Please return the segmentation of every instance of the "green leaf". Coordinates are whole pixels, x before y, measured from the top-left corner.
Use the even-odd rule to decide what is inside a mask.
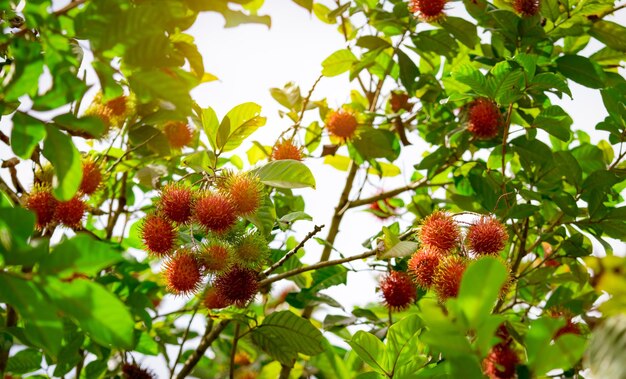
[[[347,283],[347,270],[344,266],[338,265],[336,266],[332,266],[319,269],[314,271],[312,275],[312,282],[310,290],[314,292],[320,291],[334,286]]]
[[[14,356],[10,357],[6,367],[6,371],[16,375],[24,374],[36,371],[40,369],[42,365],[43,354],[39,351],[34,349],[25,349],[17,352]]]
[[[272,313],[266,317],[262,324],[252,330],[252,340],[267,353],[285,365],[291,366],[298,353],[309,355],[316,355],[323,352],[323,344],[324,338],[321,332],[317,328],[312,325],[310,321],[296,315],[290,311],[282,311]]]
[[[312,11],[313,7],[313,0],[292,0],[294,3],[299,5],[304,8],[310,12]]]
[[[420,32],[413,37],[413,41],[418,52],[423,51],[436,53],[438,55],[444,56],[450,60],[454,57],[458,50],[458,45],[455,39],[450,36],[446,31],[439,29],[434,30],[429,30]]]
[[[83,279],[76,279],[69,282],[63,282],[53,277],[47,276],[45,280],[45,289],[48,295],[58,308],[68,316],[72,317],[79,325],[93,340],[102,345],[125,349],[131,349],[133,345],[133,338],[134,320],[125,305],[114,295],[99,284]]]
[[[419,338],[419,334],[423,327],[422,320],[416,315],[410,315],[397,322],[390,327],[387,336],[387,342],[386,353],[389,367],[394,374],[393,378],[402,377],[401,372],[410,372],[415,373],[419,368],[425,364],[427,360],[425,355],[419,354],[418,350],[420,343]]]
[[[488,79],[488,85],[493,96],[497,103],[501,105],[507,105],[518,99],[524,86],[524,73],[521,69],[513,68],[509,62],[505,61],[496,64],[491,72],[492,76]]]
[[[21,112],[17,112],[12,116],[13,126],[11,133],[11,146],[14,153],[19,157],[23,159],[29,159],[40,141],[45,138],[46,134],[45,124],[39,120]]]
[[[367,127],[360,130],[357,135],[351,142],[361,156],[367,160],[378,158],[385,158],[390,161],[394,161],[399,156],[400,150],[400,144],[395,134],[391,131],[371,128]]]
[[[0,253],[4,254],[6,259],[11,260],[11,256],[17,253],[18,250],[28,247],[28,239],[34,231],[36,218],[34,214],[24,208],[17,207],[15,208],[0,208]],[[9,262],[4,263],[11,264]]]
[[[410,255],[416,252],[419,245],[415,242],[409,241],[401,241],[396,244],[390,249],[386,251],[377,258],[380,259],[388,259],[394,257],[398,258],[401,257],[405,257]]]
[[[457,68],[452,74],[453,78],[458,81],[469,86],[472,90],[476,92],[477,94],[490,97],[491,93],[487,85],[487,80],[483,74],[476,68],[472,64],[466,63]]]
[[[505,266],[495,258],[491,257],[484,257],[472,263],[464,272],[457,300],[460,307],[469,322],[470,327],[475,328],[479,327],[489,316],[499,296],[503,284],[507,276],[507,271]]]
[[[572,95],[566,81],[557,75],[553,73],[541,73],[535,76],[531,81],[528,87],[528,90],[551,91],[555,90],[559,92],[566,93],[571,99]]]
[[[594,22],[589,30],[589,34],[610,48],[619,51],[626,52],[626,27],[611,21],[603,20],[599,20]]]
[[[390,376],[388,372],[389,364],[384,345],[376,336],[364,331],[359,331],[353,335],[351,340],[347,342],[358,356],[375,371],[388,377]]]
[[[535,119],[534,125],[539,128],[544,130],[555,137],[565,142],[569,141],[571,137],[571,133],[570,128],[573,123],[573,119],[560,107],[555,105],[544,108]]]
[[[344,49],[336,51],[332,54],[322,62],[322,73],[324,76],[331,77],[339,75],[349,70],[352,66],[357,60],[356,56],[348,49]]]
[[[221,144],[218,142],[218,147],[224,152],[231,151],[235,149],[251,134],[266,123],[266,118],[260,116],[261,106],[251,102],[247,102],[239,105],[230,110],[226,115],[221,124],[228,123],[229,129],[227,140],[222,139]],[[218,136],[217,140],[220,141],[220,135],[221,131],[218,131]],[[222,124],[219,128],[222,129]]]
[[[565,55],[558,58],[556,62],[559,72],[568,78],[586,87],[598,89],[604,87],[604,83],[606,79],[606,75],[600,66],[596,63],[585,57],[577,55]]]
[[[217,131],[219,126],[219,122],[215,111],[211,107],[205,108],[207,109],[202,109],[201,120],[203,129],[208,138],[210,145],[215,151],[217,147],[216,141],[217,135]]]
[[[68,131],[71,135],[86,136],[93,138],[101,138],[105,130],[105,127],[103,123],[99,118],[90,116],[78,118],[73,113],[67,113],[58,116],[53,119],[56,125],[63,130]]]
[[[272,161],[258,169],[256,173],[259,177],[261,182],[269,186],[280,188],[286,188],[290,189],[295,188],[301,188],[310,187],[315,188],[316,184],[313,175],[308,167],[302,162],[294,160],[279,160],[277,161]]]
[[[103,269],[123,260],[121,253],[113,249],[113,246],[108,243],[98,241],[85,234],[79,234],[75,237],[65,241],[55,247],[51,254],[46,257],[39,265],[39,272],[44,275],[50,275],[63,276],[63,273],[67,274],[72,273],[80,273],[90,276],[94,276]]]
[[[182,70],[170,70],[151,69],[149,70],[135,71],[129,78],[130,86],[132,90],[142,102],[148,102],[152,100],[161,100],[166,106],[173,107],[180,116],[186,116],[191,112],[192,106],[192,101],[189,92],[196,84],[197,80],[192,74],[183,72]]]
[[[419,69],[417,66],[409,56],[401,50],[398,50],[397,53],[398,59],[398,63],[400,68],[400,72],[399,77],[402,84],[406,89],[409,94],[413,95],[415,91],[416,84],[416,80],[420,73]]]
[[[440,22],[443,28],[446,30],[459,41],[471,49],[473,49],[480,40],[477,33],[476,25],[462,18],[449,16],[443,18]]]
[[[263,203],[259,207],[255,213],[246,217],[246,219],[253,223],[256,226],[260,233],[266,236],[269,236],[273,228],[277,216],[275,207],[269,195],[266,195],[263,200]]]
[[[381,48],[388,48],[392,46],[388,41],[382,38],[374,36],[364,36],[357,39],[356,45],[370,50],[375,50]]]
[[[46,125],[47,136],[44,142],[43,154],[52,164],[55,170],[54,195],[59,199],[63,201],[70,200],[76,193],[80,185],[82,178],[82,166],[80,154],[70,137],[61,132],[55,126]]]

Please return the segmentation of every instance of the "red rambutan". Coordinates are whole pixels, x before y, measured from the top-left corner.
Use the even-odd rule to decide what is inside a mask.
[[[117,97],[106,102],[106,106],[114,116],[125,116],[129,110],[127,97],[123,95],[118,97]]]
[[[191,189],[182,185],[176,184],[167,184],[161,191],[161,196],[157,205],[165,217],[171,221],[178,223],[187,223],[192,217],[194,202],[194,197]]]
[[[302,159],[302,148],[298,147],[294,144],[292,140],[283,140],[276,143],[273,148],[272,153],[271,160],[284,160],[289,159],[301,161]]]
[[[516,352],[507,344],[500,343],[493,347],[483,362],[483,369],[485,374],[491,379],[511,379],[515,377],[516,373],[516,366],[520,361]]]
[[[440,300],[443,301],[451,297],[456,297],[458,294],[463,275],[467,265],[466,261],[462,258],[458,256],[447,256],[442,259],[436,270],[434,278],[432,283]]]
[[[400,310],[405,309],[411,305],[416,299],[416,287],[408,274],[404,272],[392,271],[381,280],[380,287],[385,305],[392,310]]]
[[[75,229],[82,227],[82,219],[84,215],[86,208],[86,204],[78,197],[76,196],[68,201],[63,202],[59,202],[56,208],[55,219],[62,224],[70,228]]]
[[[223,233],[230,229],[236,222],[236,209],[231,199],[226,195],[221,193],[205,192],[197,199],[195,206],[195,218],[202,226],[208,230],[218,233]]]
[[[258,177],[248,173],[240,173],[236,174],[230,173],[224,178],[222,191],[231,201],[237,215],[247,216],[253,214],[258,209],[261,204],[263,196],[263,187]]]
[[[49,186],[45,185],[35,185],[32,192],[27,196],[25,207],[36,214],[36,226],[40,231],[54,220],[56,209],[59,203],[57,199],[53,195]]]
[[[444,251],[448,251],[456,246],[460,238],[460,229],[458,225],[450,215],[442,211],[436,211],[424,219],[419,236],[421,244],[434,246]]]
[[[202,278],[200,264],[194,255],[188,250],[180,250],[173,256],[168,259],[164,265],[164,271],[168,288],[172,293],[185,295],[196,292],[199,288]]]
[[[581,334],[581,330],[579,325],[578,324],[573,322],[571,318],[568,318],[565,325],[559,329],[558,329],[553,338],[555,340],[561,336],[565,334],[574,334],[579,335]]]
[[[522,16],[527,17],[533,16],[539,13],[540,5],[540,0],[515,0],[513,4],[514,9],[518,14]]]
[[[486,98],[478,98],[471,103],[469,110],[469,119],[467,129],[475,136],[480,139],[490,139],[498,135],[501,124],[501,113],[495,102]]]
[[[152,214],[145,218],[141,227],[141,233],[144,244],[150,253],[160,257],[168,254],[175,248],[176,240],[176,231],[174,227],[170,222],[159,216]]]
[[[233,248],[228,244],[216,240],[203,246],[201,250],[199,259],[201,264],[206,271],[217,273],[222,272],[229,268],[231,266],[233,259]]]
[[[330,134],[343,140],[347,140],[353,137],[357,128],[358,124],[356,117],[351,113],[347,111],[343,110],[338,110],[330,113],[326,120],[326,126]]]
[[[242,307],[253,299],[258,290],[258,286],[257,273],[250,269],[244,268],[240,266],[233,266],[231,269],[217,276],[214,280],[213,285],[220,297],[224,299],[227,303]]]
[[[412,255],[408,263],[409,272],[413,275],[413,279],[416,284],[422,288],[427,289],[431,287],[435,273],[440,262],[445,253],[436,247],[428,245],[425,245]]]
[[[433,22],[438,20],[444,16],[444,10],[447,0],[410,0],[409,6],[409,10],[413,13],[417,13],[424,21],[429,22]]]
[[[209,309],[220,309],[228,307],[230,304],[224,299],[220,295],[214,287],[210,287],[206,290],[203,302],[204,306]]]
[[[181,148],[190,144],[193,138],[193,131],[189,125],[185,122],[177,121],[172,121],[164,124],[164,132],[166,137],[169,142],[170,146],[177,149]]]
[[[145,369],[136,364],[127,363],[122,365],[122,371],[124,378],[129,379],[156,379],[156,375],[147,369]]]
[[[80,190],[83,194],[90,195],[96,192],[102,181],[102,173],[99,167],[93,160],[90,159],[83,161],[82,168],[83,173],[82,180],[80,186]]]
[[[467,235],[467,241],[470,249],[477,254],[482,255],[495,255],[504,249],[508,236],[505,226],[496,219],[491,217],[481,217],[480,219],[470,226]]]

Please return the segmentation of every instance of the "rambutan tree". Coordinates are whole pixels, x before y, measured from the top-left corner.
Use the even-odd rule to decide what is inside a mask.
[[[443,0],[293,0],[343,35],[346,45],[321,62],[319,80],[305,93],[294,82],[270,91],[290,124],[270,146],[255,140],[267,119],[258,103],[241,103],[221,117],[196,103],[189,91],[217,78],[205,71],[204,60],[228,55],[202,56],[188,30],[201,12],[221,12],[229,28],[248,22],[270,24],[270,17],[259,13],[264,0],[106,0],[0,0],[0,135],[3,156],[0,193],[0,374],[5,378],[27,377],[126,378],[453,378],[626,377],[623,353],[626,342],[626,260],[622,257],[626,238],[626,209],[623,196],[626,183],[626,81],[621,70],[626,59],[626,27],[613,20],[625,6],[610,0],[535,0],[447,2]],[[349,262],[362,261],[379,281],[380,296],[366,306],[348,309],[324,291],[348,282]],[[574,120],[558,103],[560,98],[572,96],[572,83],[593,89],[605,108],[587,110],[608,115],[588,132],[572,129]],[[334,200],[310,205],[298,191],[323,180],[306,163],[317,159],[345,173]],[[342,74],[351,99],[335,109],[315,94],[317,83]],[[341,226],[345,213],[365,211],[386,222],[374,236]],[[406,185],[367,196],[363,190],[395,175],[408,179]],[[362,252],[334,252],[341,238],[364,240]],[[334,208],[331,220],[312,220],[306,211],[314,205]],[[184,305],[173,310],[160,304],[166,297],[184,298]],[[401,155],[413,143],[428,147],[421,156]],[[277,282],[291,282],[286,292],[271,290]],[[318,264],[303,264],[304,255],[315,255]],[[164,365],[150,365],[147,356],[159,356]]]

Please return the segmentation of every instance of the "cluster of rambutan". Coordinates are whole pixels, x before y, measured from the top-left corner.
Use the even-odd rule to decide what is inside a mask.
[[[232,305],[243,306],[253,299],[258,289],[258,272],[265,264],[269,255],[268,243],[260,233],[247,229],[243,217],[252,216],[259,208],[263,200],[263,187],[258,178],[250,173],[227,173],[216,179],[217,186],[213,189],[197,189],[181,184],[168,184],[164,186],[156,203],[156,211],[146,216],[141,227],[141,232],[144,244],[151,255],[165,259],[164,274],[169,290],[176,294],[191,294],[199,291],[205,277],[209,277],[209,284],[205,292],[204,304],[209,308],[217,309]],[[181,230],[188,230],[192,236],[191,243],[184,245],[178,237]],[[193,228],[205,232],[199,240]]]
[[[82,227],[82,220],[87,208],[85,201],[85,197],[94,194],[98,189],[102,183],[103,175],[97,163],[91,159],[87,159],[82,162],[83,177],[78,192],[73,198],[67,201],[60,201],[54,197],[52,190],[52,166],[47,166],[35,175],[35,183],[31,192],[25,199],[25,207],[35,213],[36,219],[36,226],[39,231],[45,228],[50,228],[60,224],[73,229],[78,229]]]
[[[103,94],[99,92],[84,113],[85,116],[93,116],[99,118],[103,123],[105,127],[104,135],[106,136],[111,128],[114,127],[118,128],[122,126],[126,120],[134,111],[134,98],[131,96],[127,96],[123,95],[109,100],[103,100]],[[89,138],[89,136],[84,136],[85,138]]]
[[[487,356],[483,361],[483,370],[485,375],[491,379],[511,379],[516,377],[516,367],[520,362],[519,356],[515,351],[513,347],[513,339],[504,324],[501,324],[496,332],[496,336],[502,340],[491,348]]]

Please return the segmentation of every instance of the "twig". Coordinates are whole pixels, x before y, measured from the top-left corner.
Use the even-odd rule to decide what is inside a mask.
[[[58,16],[63,15],[67,13],[78,6],[86,2],[88,0],[74,0],[64,7],[58,10],[53,12],[53,15]]]
[[[185,341],[186,342],[191,326],[191,325],[200,305],[200,303],[198,303],[198,304],[194,309],[193,313],[185,330],[182,340],[180,344],[179,350],[170,370],[170,379],[173,378],[176,366],[182,354],[184,345]]]
[[[305,243],[323,229],[324,225],[319,226],[315,225],[314,229],[305,236],[305,237],[296,247],[292,249],[279,260],[271,266],[262,272],[264,275],[268,275],[281,266],[292,256],[297,253],[298,250],[303,247]]]
[[[156,133],[144,141],[123,153],[106,171],[105,174],[109,174],[122,160],[132,152],[144,146],[148,143],[153,139],[159,135],[159,133]]]
[[[111,239],[113,234],[113,230],[120,216],[123,212],[127,202],[126,194],[126,190],[128,177],[128,172],[124,172],[122,176],[121,183],[120,193],[118,199],[118,206],[114,213],[108,219],[106,239]]]
[[[228,325],[231,320],[223,320],[214,328],[212,328],[213,320],[209,319],[205,333],[196,349],[189,357],[181,370],[176,377],[178,379],[182,379],[186,378],[197,364],[212,343]]]
[[[230,366],[229,377],[230,379],[234,379],[235,363],[235,358],[236,352],[239,336],[240,324],[236,322],[235,329],[233,339],[233,344],[232,344],[230,360]]]

